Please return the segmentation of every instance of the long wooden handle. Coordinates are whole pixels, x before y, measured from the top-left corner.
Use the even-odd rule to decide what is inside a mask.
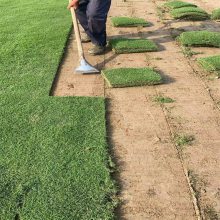
[[[72,6],[70,10],[71,12],[73,25],[74,27],[75,36],[77,44],[78,50],[78,52],[80,60],[83,58],[84,58],[84,53],[81,41],[81,37],[79,29],[78,21],[77,21],[75,9]],[[71,2],[71,0],[68,1]]]

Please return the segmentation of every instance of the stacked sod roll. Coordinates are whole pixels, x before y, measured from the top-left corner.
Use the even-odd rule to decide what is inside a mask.
[[[180,43],[184,46],[193,46],[209,47],[215,47],[219,48],[220,46],[220,34],[219,32],[201,31],[188,31],[190,32],[185,32],[183,33],[177,38]]]
[[[170,1],[164,4],[164,8],[169,10],[171,16],[175,19],[188,20],[196,21],[197,20],[206,20],[210,18],[209,14],[204,10],[198,7],[197,5],[186,2],[178,1]]]
[[[211,18],[214,20],[220,20],[220,8],[215,10],[212,12]]]

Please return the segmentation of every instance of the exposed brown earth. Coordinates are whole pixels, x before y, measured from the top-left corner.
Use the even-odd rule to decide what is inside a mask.
[[[66,53],[61,64],[58,72],[57,79],[54,84],[54,88],[53,95],[58,96],[99,96],[104,97],[104,81],[100,75],[100,74],[83,75],[79,74],[74,74],[74,70],[79,64],[77,49],[76,43],[73,37],[73,31],[69,40],[69,43],[66,50]],[[94,57],[92,56],[88,56],[87,50],[91,44],[84,44],[85,55],[87,58],[88,62],[93,64],[97,69],[102,69],[104,62],[104,56],[98,56]]]
[[[204,72],[196,63],[196,57],[220,54],[220,49],[208,48],[195,48],[191,50],[204,53],[189,57],[185,57],[180,47],[172,37],[184,30],[201,30],[205,29],[219,31],[219,23],[211,21],[197,22],[191,22],[166,20],[160,21],[157,12],[157,6],[161,6],[165,1],[143,0],[113,0],[112,6],[109,16],[136,16],[145,18],[152,23],[152,27],[140,28],[113,28],[108,20],[108,31],[109,37],[121,36],[132,37],[146,37],[156,42],[160,48],[160,52],[116,55],[109,51],[105,56],[93,57],[87,56],[90,62],[98,65],[98,68],[139,67],[151,66],[159,70],[164,77],[164,84],[159,86],[110,89],[104,86],[104,82],[100,75],[83,76],[75,75],[72,70],[77,64],[77,54],[75,44],[70,45],[60,71],[54,94],[60,96],[104,96],[108,98],[107,113],[109,143],[119,170],[117,178],[121,186],[119,197],[122,202],[117,211],[118,218],[123,219],[219,219],[220,207],[220,121],[219,103],[220,99],[219,80],[214,76]],[[195,139],[190,146],[180,149],[175,142],[174,136],[183,134],[192,135]],[[220,2],[214,1],[191,0],[210,13],[213,9],[220,7]],[[175,103],[163,104],[155,103],[154,96],[162,95],[174,99]],[[85,44],[86,50],[91,44]]]

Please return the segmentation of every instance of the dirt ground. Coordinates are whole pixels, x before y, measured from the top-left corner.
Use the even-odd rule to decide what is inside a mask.
[[[212,21],[196,22],[183,22],[171,20],[165,16],[161,18],[157,8],[166,1],[148,0],[113,0],[109,17],[116,16],[136,16],[145,18],[153,25],[145,28],[112,28],[109,18],[108,24],[108,36],[144,37],[154,40],[160,48],[160,52],[116,55],[110,52],[102,56],[94,57],[87,56],[90,62],[101,68],[132,67],[143,67],[147,66],[154,67],[161,73],[164,79],[164,84],[151,87],[140,87],[117,89],[108,89],[100,75],[84,76],[73,74],[73,69],[77,64],[77,52],[74,40],[70,39],[66,54],[56,80],[54,95],[61,96],[101,96],[107,98],[107,119],[109,143],[113,156],[118,168],[116,178],[120,185],[119,197],[122,202],[116,212],[118,219],[188,219],[220,219],[220,103],[220,83],[216,76],[205,73],[196,63],[196,57],[220,54],[220,49],[208,48],[193,48],[194,51],[203,53],[189,57],[184,56],[182,49],[172,37],[184,30],[211,30],[220,31],[220,24]],[[213,0],[191,0],[196,4],[209,12],[216,8],[220,8],[220,2]],[[174,139],[175,135],[190,135],[195,139],[190,146],[179,149]],[[163,104],[155,103],[154,96],[162,95],[174,99],[175,103]],[[91,44],[85,44],[86,51]]]

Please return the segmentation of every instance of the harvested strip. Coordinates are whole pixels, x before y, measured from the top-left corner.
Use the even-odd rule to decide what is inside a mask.
[[[220,20],[220,8],[215,10],[212,12],[211,18],[214,20]]]
[[[216,32],[202,31],[189,31],[191,32],[186,32],[182,33],[178,39],[182,45],[187,46],[194,46],[211,47],[220,47],[220,33]]]
[[[198,63],[206,70],[210,72],[214,72],[218,73],[219,76],[220,74],[220,55],[216,55],[218,56],[212,56],[198,59]]]
[[[116,69],[111,69],[102,71],[102,74],[105,79],[110,87],[128,87],[135,86],[154,85],[159,84],[162,82],[162,78],[159,73],[158,73],[154,70],[150,68],[120,68]]]
[[[158,47],[157,46],[153,41],[146,39],[133,39],[119,38],[115,38],[117,39],[112,39],[110,42],[110,44],[113,50],[116,54],[127,53],[145,52],[158,51]]]
[[[111,19],[113,26],[118,27],[128,27],[145,26],[149,26],[149,23],[142,18],[138,18],[122,17],[114,17]]]
[[[210,18],[209,14],[207,12],[200,8],[196,7],[182,7],[184,8],[180,8],[174,9],[170,12],[171,16],[175,19],[192,20],[206,20]]]
[[[180,1],[170,1],[168,2],[163,5],[165,8],[171,9],[175,9],[185,7],[197,7],[197,6],[191,3]]]

